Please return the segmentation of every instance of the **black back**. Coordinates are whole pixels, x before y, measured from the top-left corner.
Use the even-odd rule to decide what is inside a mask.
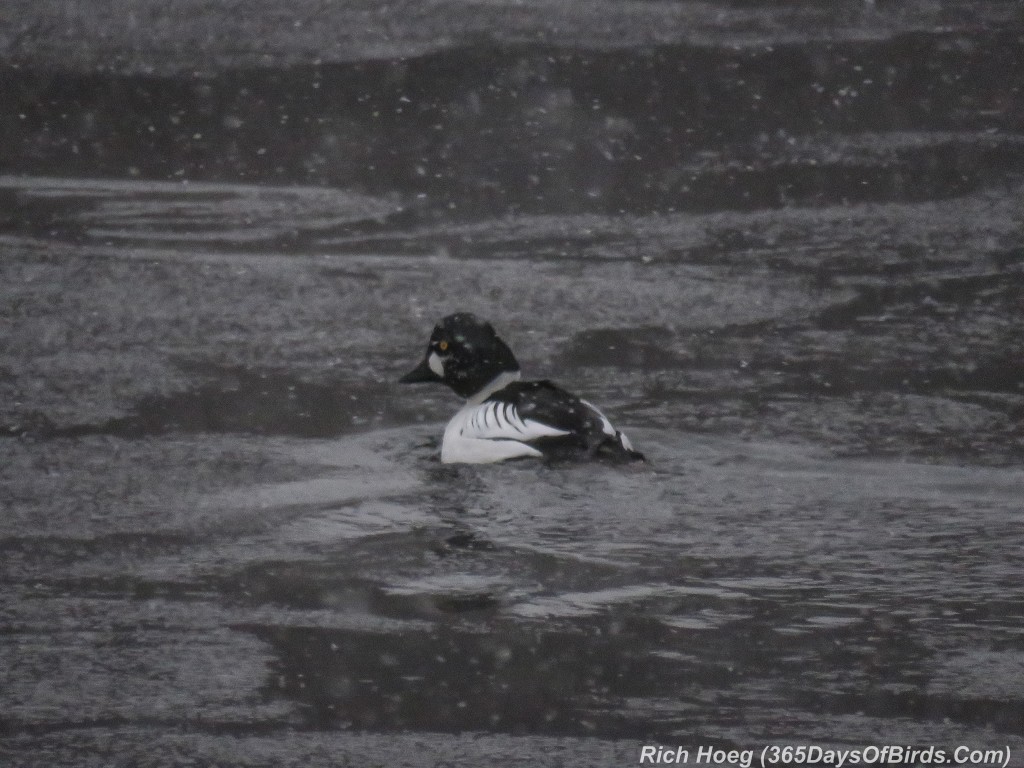
[[[513,382],[488,397],[487,401],[511,404],[522,419],[529,419],[571,433],[565,436],[545,437],[530,443],[547,455],[557,458],[568,458],[582,453],[590,456],[601,455],[611,458],[626,460],[643,460],[643,454],[625,447],[620,440],[620,432],[610,435],[604,431],[604,424],[600,413],[577,397],[547,380],[523,382]]]

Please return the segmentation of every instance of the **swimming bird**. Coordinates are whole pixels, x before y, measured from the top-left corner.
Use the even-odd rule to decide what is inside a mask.
[[[490,323],[482,321],[470,313],[457,313],[444,317],[433,329],[424,358],[418,366],[400,379],[401,383],[435,382],[445,384],[467,401],[446,426],[442,443],[441,458],[442,463],[487,463],[522,457],[572,458],[605,457],[620,460],[640,460],[644,458],[595,406],[546,380],[522,382],[520,367],[508,345],[499,337]]]

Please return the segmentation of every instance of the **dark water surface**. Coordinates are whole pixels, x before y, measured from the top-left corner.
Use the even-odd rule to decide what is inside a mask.
[[[977,27],[846,42],[591,51],[524,45],[460,48],[400,61],[224,73],[201,80],[18,72],[6,88],[0,238],[0,757],[11,766],[212,765],[637,765],[642,744],[758,748],[770,744],[1010,747],[1010,765],[1024,765],[1024,426],[1024,152],[1021,29]],[[551,377],[597,401],[650,459],[644,466],[441,466],[436,457],[444,419],[458,405],[449,393],[397,386],[439,316],[458,308],[490,317],[531,374]]]

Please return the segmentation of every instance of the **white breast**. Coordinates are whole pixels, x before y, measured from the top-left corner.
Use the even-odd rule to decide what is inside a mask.
[[[541,457],[542,453],[527,443],[543,437],[563,436],[570,433],[529,419],[523,419],[512,405],[498,402],[468,403],[451,420],[445,430],[441,453],[442,463],[487,463],[525,456]]]

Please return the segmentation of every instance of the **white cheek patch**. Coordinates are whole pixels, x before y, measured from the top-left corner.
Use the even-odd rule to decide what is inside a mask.
[[[444,378],[445,373],[443,360],[435,353],[432,351],[428,358],[428,367],[440,378]]]

